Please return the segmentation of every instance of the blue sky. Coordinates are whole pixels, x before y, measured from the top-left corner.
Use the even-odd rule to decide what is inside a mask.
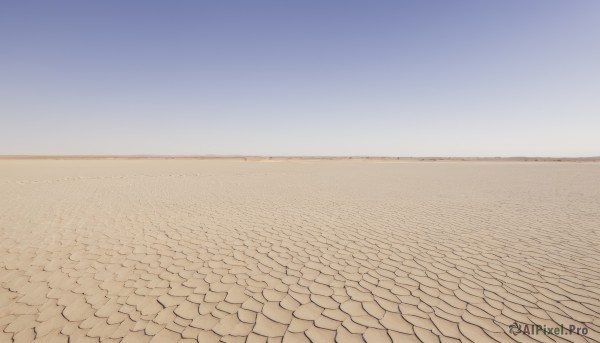
[[[253,1],[4,1],[0,3],[0,154],[200,154],[447,156],[600,156],[600,1]]]

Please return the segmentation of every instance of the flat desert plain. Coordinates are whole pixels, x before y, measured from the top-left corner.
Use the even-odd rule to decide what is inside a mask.
[[[268,161],[152,159],[76,160],[0,160],[0,342],[351,342],[600,342],[600,163],[546,162],[429,162],[354,160],[272,160]],[[529,331],[529,325],[538,325],[552,332]]]

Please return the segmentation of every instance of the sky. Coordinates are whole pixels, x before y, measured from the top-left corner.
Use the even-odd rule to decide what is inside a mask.
[[[175,155],[323,155],[420,156],[600,156],[600,0],[400,1],[15,1],[0,1],[0,155],[117,155],[140,154]]]

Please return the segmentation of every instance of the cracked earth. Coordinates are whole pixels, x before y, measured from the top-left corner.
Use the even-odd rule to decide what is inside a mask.
[[[600,342],[600,164],[590,163],[325,161],[293,160],[267,162],[231,160],[1,160],[0,169],[0,342],[383,342]],[[553,327],[575,325],[588,330],[587,335],[512,335],[508,329],[515,322]]]

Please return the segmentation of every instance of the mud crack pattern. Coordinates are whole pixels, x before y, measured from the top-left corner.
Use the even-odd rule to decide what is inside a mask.
[[[0,163],[0,342],[399,342],[600,342],[600,165],[589,163],[504,163],[466,162],[378,163],[374,161],[292,161],[270,162],[168,160],[65,161],[5,160]],[[587,335],[512,335],[508,329],[515,322],[550,326],[573,325],[588,329]]]

